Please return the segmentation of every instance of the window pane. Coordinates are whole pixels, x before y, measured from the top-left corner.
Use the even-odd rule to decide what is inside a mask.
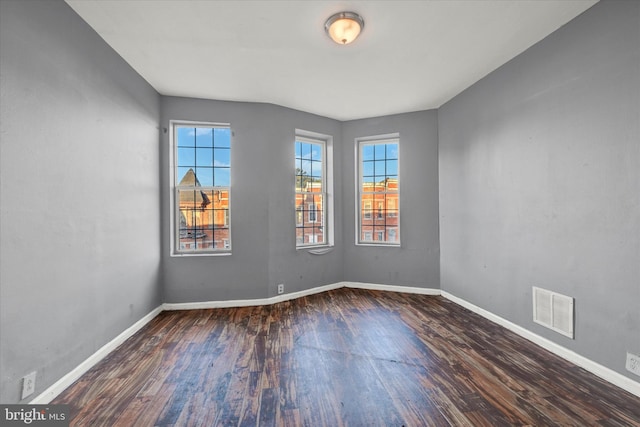
[[[194,190],[178,190],[179,198],[179,207],[181,211],[184,211],[185,215],[196,207],[196,198]],[[191,219],[188,216],[187,219]]]
[[[209,167],[213,166],[213,150],[210,148],[196,148],[196,166],[209,166]]]
[[[361,191],[364,192],[371,192],[375,191],[375,185],[374,181],[375,177],[371,176],[372,177],[363,177],[363,179]]]
[[[324,218],[323,217],[323,210],[324,212],[323,201],[324,199],[323,194],[314,194],[313,197],[313,204],[315,205],[316,209],[316,221],[320,223],[323,223]]]
[[[229,210],[229,198],[228,196],[229,190],[219,190],[215,189],[205,193],[213,193],[212,200],[212,205],[213,209],[220,210]]]
[[[319,178],[315,179],[314,177],[313,181],[307,183],[306,187],[306,191],[319,193],[324,191],[323,190],[323,183],[321,179]]]
[[[312,223],[317,222],[317,217],[316,212],[317,214],[317,208],[315,204],[313,203],[312,203],[308,205],[308,222]]]
[[[178,147],[195,147],[195,133],[194,128],[186,127],[177,127],[176,132],[176,143]]]
[[[392,144],[386,144],[386,158],[389,159],[398,159],[398,146],[397,142]]]
[[[388,176],[393,175],[397,175],[398,173],[398,161],[396,160],[387,160],[386,165],[386,175]]]
[[[311,144],[307,143],[301,143],[301,157],[306,159],[310,159],[311,157]]]
[[[302,159],[298,157],[296,157],[295,162],[295,167],[296,175],[300,175],[302,172]]]
[[[219,186],[229,186],[230,184],[230,168],[220,168],[216,167],[215,169],[214,167],[214,185]]]
[[[310,176],[311,168],[311,162],[308,160],[301,159],[300,162],[300,169],[299,173],[303,176],[307,176],[308,177]]]
[[[299,226],[303,225],[304,220],[304,216],[303,207],[297,204],[296,205],[296,225]]]
[[[368,176],[373,176],[374,174],[374,162],[372,161],[364,161],[363,164],[362,173],[363,177]]]
[[[230,249],[230,235],[228,229],[216,229],[214,232],[214,244],[215,249]]]
[[[177,164],[179,167],[182,166],[191,167],[195,166],[195,152],[193,148],[179,147],[177,150]]]
[[[200,196],[200,208],[204,210],[205,209],[209,209],[209,210],[213,208],[213,200],[215,200],[213,193],[214,192],[210,190],[208,191],[199,190]]]
[[[213,230],[214,219],[213,210],[209,209],[197,209],[195,212],[196,226],[198,230],[203,230],[203,232],[207,232],[207,230]],[[212,233],[208,233],[210,238]]]
[[[323,158],[323,155],[322,146],[318,144],[311,144],[311,158],[312,160],[322,162]]]
[[[197,167],[195,171],[197,181],[195,185],[198,186],[214,186],[213,175],[213,168],[209,167]]]
[[[230,146],[231,130],[228,128],[214,128],[214,147],[224,147],[229,148]]]
[[[374,146],[372,145],[363,145],[362,148],[362,160],[365,161],[370,161],[374,160]]]
[[[225,148],[221,149],[217,148],[213,150],[213,166],[219,166],[230,167],[230,150]]]
[[[318,161],[312,161],[311,164],[311,177],[313,177],[315,182],[316,181],[322,179],[322,163]]]
[[[195,128],[194,133],[195,131],[196,145],[198,147],[213,147],[213,128]]]
[[[190,167],[178,167],[177,170],[176,180],[178,185],[185,185],[184,183],[191,180],[191,184],[187,183],[186,185],[193,185],[195,174],[194,169]]]

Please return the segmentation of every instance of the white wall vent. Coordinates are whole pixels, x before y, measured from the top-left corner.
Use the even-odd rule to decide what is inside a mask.
[[[547,290],[535,287],[533,287],[533,318],[534,322],[549,328],[561,334],[573,339],[574,337],[574,299],[570,297]]]

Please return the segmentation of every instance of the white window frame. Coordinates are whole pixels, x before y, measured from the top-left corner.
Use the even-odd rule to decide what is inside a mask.
[[[355,206],[355,242],[356,246],[368,246],[401,247],[400,220],[400,215],[401,183],[400,173],[401,173],[400,137],[399,133],[387,134],[356,138],[354,146],[355,154],[355,183],[356,187],[355,192],[356,197]],[[382,218],[378,218],[377,206],[372,206],[372,216],[363,218],[363,199],[362,184],[363,180],[362,161],[362,148],[364,145],[385,144],[388,143],[394,143],[398,144],[398,193],[398,202],[396,208],[398,215],[391,215],[392,218],[397,218],[396,235],[396,242],[373,240],[373,231],[369,232],[361,230],[361,219],[371,219],[375,220],[387,218],[383,213]],[[390,194],[386,192],[369,193],[372,194]],[[387,228],[389,227],[385,227],[385,237]]]
[[[316,215],[314,223],[317,223],[317,214],[321,215],[321,219],[323,230],[323,242],[317,243],[318,238],[316,234],[311,234],[313,242],[305,242],[303,237],[302,242],[295,238],[296,250],[308,250],[313,253],[318,254],[322,254],[334,247],[334,194],[333,190],[334,186],[333,175],[333,138],[332,136],[300,129],[295,129],[294,147],[296,141],[308,143],[320,144],[323,148],[323,192],[321,193],[323,198],[323,209],[318,212],[317,206],[315,211]],[[293,222],[296,226],[296,235],[297,229],[300,225],[295,217]],[[301,193],[296,192],[294,184],[294,197]],[[297,211],[293,214],[297,215]]]
[[[206,122],[197,121],[170,120],[170,128],[169,132],[170,138],[170,192],[169,197],[171,217],[170,222],[170,256],[174,257],[193,256],[226,256],[231,255],[232,246],[231,227],[231,206],[229,202],[228,216],[225,214],[225,224],[228,228],[228,238],[224,240],[223,248],[197,249],[194,245],[190,243],[187,248],[180,248],[179,235],[180,207],[178,201],[178,193],[179,189],[196,188],[203,191],[219,191],[226,190],[228,194],[228,199],[231,199],[231,181],[228,186],[224,186],[179,187],[177,180],[179,179],[176,172],[177,170],[177,149],[176,132],[178,127],[211,128],[226,128],[230,130],[230,146],[233,146],[233,132],[229,123]],[[232,164],[232,154],[230,148],[230,161]],[[226,196],[223,200],[227,200]]]

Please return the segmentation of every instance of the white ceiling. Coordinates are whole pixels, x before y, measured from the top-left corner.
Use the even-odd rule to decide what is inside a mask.
[[[595,4],[598,0],[538,0],[308,1],[128,0],[65,0],[87,22],[140,74],[161,94],[201,98],[272,103],[341,120],[346,120],[436,108]],[[324,22],[333,13],[346,10],[359,13],[365,19],[365,27],[359,39],[347,46],[336,45],[324,33]]]

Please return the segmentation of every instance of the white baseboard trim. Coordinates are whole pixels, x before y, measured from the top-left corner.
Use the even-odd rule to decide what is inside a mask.
[[[299,298],[345,287],[351,288],[411,293],[429,295],[440,295],[440,289],[411,287],[357,282],[337,282],[337,283],[325,285],[301,291],[260,299],[236,300],[211,301],[187,303],[164,303],[162,306],[163,310],[171,311],[176,310],[186,310],[203,309],[240,307],[268,305]]]
[[[341,282],[344,287],[360,289],[376,290],[385,291],[417,294],[439,296],[437,295],[441,295],[441,290],[432,288],[424,288],[403,286],[391,285],[377,284],[358,282]]]
[[[137,332],[159,314],[162,310],[162,305],[153,310],[102,347],[72,370],[32,400],[29,404],[48,404],[74,382],[95,365],[103,359],[116,348]]]
[[[235,300],[212,301],[188,303],[164,303],[162,306],[163,310],[171,311],[174,310],[188,310],[201,309],[222,308],[245,307],[252,306],[269,305],[298,298],[344,287],[343,281],[338,283],[321,286],[301,291],[279,295],[273,297],[261,299]]]
[[[485,318],[511,331],[568,361],[621,388],[639,397],[640,397],[640,383],[633,380],[572,351],[556,343],[549,340],[503,318],[451,294],[445,291],[441,291],[441,295],[445,298],[480,315]]]

